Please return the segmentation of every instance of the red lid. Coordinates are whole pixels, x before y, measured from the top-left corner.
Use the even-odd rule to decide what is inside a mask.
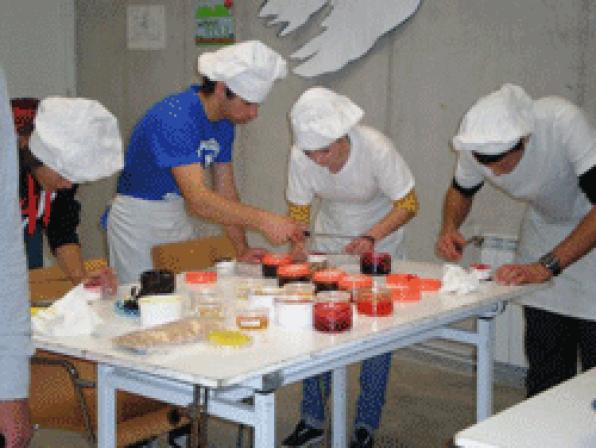
[[[345,274],[339,281],[339,288],[346,290],[350,289],[357,288],[371,287],[373,283],[372,277],[364,274]]]
[[[185,273],[185,279],[186,283],[195,284],[200,284],[213,283],[217,281],[217,273],[209,271],[191,271]]]
[[[325,270],[316,271],[313,275],[313,282],[338,282],[345,274],[344,272],[338,269],[323,269]]]
[[[414,274],[402,273],[396,273],[392,274],[388,274],[385,278],[386,280],[386,284],[394,284],[392,285],[401,284],[405,284],[416,278],[418,278],[418,276]]]
[[[262,264],[273,266],[278,266],[287,265],[292,263],[292,258],[289,254],[285,253],[268,253],[263,256],[262,260]]]
[[[421,291],[436,291],[440,289],[442,284],[441,280],[433,278],[425,278],[420,277],[412,280],[412,282],[418,286]]]
[[[287,264],[279,266],[278,271],[278,277],[299,277],[308,276],[310,273],[310,269],[308,263],[299,263],[295,264]]]

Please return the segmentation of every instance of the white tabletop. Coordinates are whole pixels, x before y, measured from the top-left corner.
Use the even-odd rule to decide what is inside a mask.
[[[315,358],[336,350],[341,350],[350,345],[385,336],[389,334],[397,336],[406,335],[416,331],[467,317],[477,310],[487,308],[498,302],[516,297],[538,288],[534,286],[512,287],[486,282],[476,292],[464,295],[434,293],[423,295],[420,302],[408,304],[395,304],[394,316],[374,318],[354,314],[354,324],[352,330],[337,334],[328,334],[315,331],[290,331],[271,325],[266,331],[250,333],[255,336],[252,345],[242,349],[221,349],[204,342],[168,348],[156,353],[141,355],[122,350],[112,344],[111,337],[139,328],[138,322],[129,318],[117,316],[113,311],[113,304],[108,301],[98,302],[95,306],[106,322],[93,335],[72,337],[50,337],[34,335],[33,340],[36,347],[68,355],[138,370],[177,380],[213,387],[219,387],[237,384],[255,376],[275,372],[298,362]],[[396,271],[437,278],[442,276],[441,266],[429,263],[399,262]]]
[[[596,367],[563,383],[502,412],[457,434],[455,440],[457,446],[464,448],[596,448],[596,411],[593,407],[593,403],[596,398]]]

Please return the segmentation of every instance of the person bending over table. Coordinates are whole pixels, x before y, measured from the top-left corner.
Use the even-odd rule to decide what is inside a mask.
[[[388,252],[396,259],[404,259],[403,226],[417,213],[418,203],[414,188],[414,178],[409,168],[390,140],[376,129],[359,124],[364,112],[348,98],[322,87],[314,87],[304,92],[293,106],[290,115],[295,145],[291,148],[287,194],[290,216],[307,224],[311,222],[310,209],[315,196],[321,200],[320,209],[314,220],[313,247],[315,251],[360,254],[375,249]],[[373,434],[379,427],[391,359],[391,352],[363,361],[360,379],[361,392],[358,401],[351,448],[368,448],[373,446]],[[330,393],[330,373],[304,380],[301,419],[294,431],[283,442],[283,446],[290,447],[310,446],[323,438],[324,404]],[[295,242],[292,246],[293,258],[304,258],[306,254],[305,242]],[[315,237],[317,233],[355,235],[354,240]]]
[[[112,204],[107,220],[108,237],[111,265],[115,267],[122,282],[136,282],[142,272],[152,267],[151,248],[159,244],[183,241],[195,237],[195,230],[186,212],[224,225],[227,234],[233,242],[239,260],[252,262],[259,261],[265,250],[248,247],[244,228],[249,227],[261,232],[275,245],[303,238],[303,226],[289,218],[242,204],[236,188],[232,163],[232,149],[236,124],[244,124],[256,119],[259,108],[276,80],[286,75],[286,61],[279,55],[259,41],[248,41],[226,47],[214,52],[205,52],[199,56],[198,68],[203,77],[202,86],[191,85],[187,90],[167,97],[150,108],[134,128],[128,147],[124,169],[118,181],[117,194]],[[206,184],[206,177],[210,171],[213,177],[213,190]]]
[[[505,84],[502,88],[478,100],[464,115],[458,133],[453,139],[453,145],[459,156],[453,181],[446,194],[443,212],[443,222],[436,246],[436,254],[448,260],[460,260],[465,240],[459,230],[471,207],[476,193],[486,180],[507,194],[529,204],[522,223],[516,263],[499,267],[495,274],[496,281],[506,284],[538,283],[552,281],[552,287],[534,293],[522,300],[526,325],[525,346],[529,367],[526,383],[528,396],[532,396],[577,374],[577,358],[579,350],[583,370],[596,366],[596,295],[594,291],[596,275],[596,192],[596,129],[579,108],[565,99],[553,96],[534,100],[519,86]]]

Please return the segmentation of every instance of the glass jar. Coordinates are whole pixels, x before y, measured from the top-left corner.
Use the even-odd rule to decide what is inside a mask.
[[[322,332],[340,332],[348,330],[352,328],[353,314],[352,305],[350,302],[350,293],[343,291],[325,291],[317,294],[313,308],[313,324],[315,329]]]
[[[365,288],[358,291],[356,299],[358,313],[369,316],[387,316],[393,314],[393,301],[389,290],[386,288],[374,287],[376,288]]]
[[[391,256],[389,253],[381,252],[366,252],[361,255],[360,260],[360,269],[362,274],[375,275],[386,275],[391,273]]]
[[[328,263],[328,259],[326,255],[322,254],[308,254],[307,261],[309,265],[311,272],[315,272],[320,270],[324,270],[329,267]]]
[[[334,291],[339,289],[339,280],[346,274],[342,271],[337,269],[323,269],[325,270],[320,270],[313,273],[313,282],[315,286],[315,292],[328,291]]]
[[[277,273],[279,286],[282,287],[287,283],[294,282],[309,282],[311,275],[308,263],[298,263],[296,264],[290,264],[279,266]]]
[[[262,273],[263,277],[268,278],[277,278],[278,274],[278,269],[280,266],[287,265],[292,263],[292,259],[290,255],[286,253],[268,253],[263,256],[262,263]]]
[[[350,293],[352,302],[355,301],[356,296],[359,289],[366,288],[370,288],[373,286],[373,282],[372,278],[368,275],[360,274],[347,274],[340,278],[338,284],[340,290],[346,291]]]
[[[267,328],[269,323],[269,309],[262,307],[256,308],[241,308],[236,311],[236,325],[243,330],[262,330]]]

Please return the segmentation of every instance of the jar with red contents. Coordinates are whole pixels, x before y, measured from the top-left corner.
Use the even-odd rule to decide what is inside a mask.
[[[334,291],[339,289],[339,280],[346,274],[342,271],[337,269],[326,269],[314,272],[312,279],[315,286],[315,292],[330,291]]]
[[[359,290],[356,299],[358,313],[370,316],[388,316],[393,314],[393,301],[390,293],[387,288],[382,288],[377,287],[373,288],[368,288]]]
[[[389,253],[381,252],[366,252],[361,255],[360,260],[360,269],[362,274],[375,275],[388,275],[391,271],[391,256]]]
[[[350,294],[344,291],[324,291],[317,294],[313,309],[313,325],[316,330],[323,332],[340,332],[348,330],[352,327],[353,316],[352,305],[350,302]]]
[[[278,268],[284,265],[288,265],[292,263],[292,259],[290,255],[286,253],[268,253],[263,256],[262,261],[262,273],[263,277],[268,278],[277,278],[278,272]]]
[[[373,281],[371,276],[362,274],[347,274],[340,278],[338,284],[340,290],[346,291],[350,293],[352,301],[355,301],[356,296],[359,289],[367,288],[371,288],[373,285]]]
[[[309,266],[307,263],[298,263],[296,264],[288,264],[280,266],[277,271],[278,281],[279,287],[283,287],[286,283],[295,282],[309,282],[311,277]]]

